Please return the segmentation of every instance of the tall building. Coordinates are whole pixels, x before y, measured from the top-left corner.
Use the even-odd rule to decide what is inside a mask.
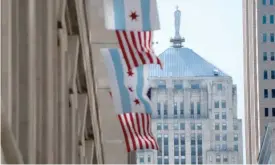
[[[231,77],[201,57],[192,50],[183,46],[184,39],[180,35],[180,18],[181,12],[177,9],[175,12],[175,36],[171,41],[173,45],[160,54],[160,58],[164,64],[163,70],[156,66],[152,66],[149,75],[149,79],[151,86],[151,99],[154,105],[155,110],[153,114],[152,128],[161,150],[159,151],[139,151],[137,154],[137,163],[168,164],[216,164],[225,163],[240,164],[243,162],[242,141],[242,123],[240,119],[237,119],[237,93],[236,85],[233,84]]]
[[[274,0],[243,0],[243,21],[244,54],[244,77],[245,109],[246,155],[246,163],[253,164],[257,163],[257,159],[262,141],[264,136],[267,124],[272,121],[275,121],[275,82],[274,84],[275,76],[275,24],[274,25],[275,17],[275,4]]]
[[[104,24],[103,0],[1,0],[1,101],[1,163],[16,164],[106,164],[114,163],[119,164],[135,163],[135,155],[127,153],[123,136],[119,122],[113,108],[112,101],[109,95],[107,73],[100,54],[100,47],[117,47],[115,32],[105,30]]]

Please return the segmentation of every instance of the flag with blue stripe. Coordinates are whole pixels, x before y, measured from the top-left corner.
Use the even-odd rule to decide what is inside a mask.
[[[116,48],[105,48],[100,50],[102,55],[103,55],[106,68],[107,68],[110,87],[112,94],[112,98],[114,103],[114,107],[117,114],[136,112],[137,113],[147,113],[152,114],[152,106],[151,102],[148,97],[147,94],[149,87],[147,78],[148,72],[148,65],[144,65],[135,68],[129,71],[124,60],[120,49]]]
[[[159,17],[157,8],[157,4],[156,0],[104,0],[105,20],[105,25],[108,30],[116,30],[139,31],[146,31],[159,30],[160,28]]]

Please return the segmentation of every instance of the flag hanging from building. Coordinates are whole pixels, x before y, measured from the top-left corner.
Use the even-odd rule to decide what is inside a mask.
[[[152,47],[152,37],[153,39],[152,33],[154,32],[148,31],[118,31],[117,29],[116,33],[118,40],[122,53],[124,59],[128,70],[130,70],[136,67],[146,64],[158,64],[162,69],[162,65],[161,61],[155,54]]]
[[[111,30],[117,30],[138,31],[146,31],[159,30],[160,26],[156,0],[104,0],[105,19],[105,23],[106,29]]]
[[[128,71],[126,67],[126,63],[121,54],[121,50],[116,48],[105,48],[100,50],[103,56],[105,64],[108,71],[108,74],[110,85],[112,99],[114,103],[115,110],[117,114],[136,112],[141,113],[147,113],[152,114],[152,104],[147,95],[149,87],[147,78],[148,70],[147,71],[148,65],[141,66]]]
[[[151,131],[151,116],[150,114],[140,113],[125,113],[123,114],[119,114],[118,117],[121,125],[125,140],[127,149],[128,152],[137,150],[138,149],[151,149],[156,150],[160,149]]]

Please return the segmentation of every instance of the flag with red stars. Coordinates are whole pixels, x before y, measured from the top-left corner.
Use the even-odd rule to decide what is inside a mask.
[[[128,113],[134,112],[137,113],[143,113],[152,114],[152,104],[150,100],[147,95],[149,87],[147,78],[148,70],[148,65],[145,65],[131,69],[132,70],[127,70],[127,66],[123,58],[121,50],[116,48],[105,48],[100,50],[102,55],[103,55],[106,68],[107,68],[110,85],[110,94],[112,98],[114,105],[115,110],[117,114]]]
[[[105,25],[106,29],[111,30],[117,30],[138,31],[148,31],[159,30],[160,26],[156,0],[104,0],[105,23]]]

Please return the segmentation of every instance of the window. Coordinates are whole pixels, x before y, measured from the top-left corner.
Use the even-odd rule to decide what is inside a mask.
[[[194,123],[190,123],[191,130],[195,130],[195,124]]]
[[[265,33],[264,32],[262,36],[263,38],[262,39],[264,43],[267,42],[267,34]]]
[[[162,164],[162,158],[158,158],[157,161],[158,164]]]
[[[158,83],[158,88],[163,89],[167,88],[166,87],[166,82],[162,80],[161,79]]]
[[[272,115],[274,118],[275,114],[275,108],[272,108]]]
[[[264,89],[264,98],[268,98],[268,89]]]
[[[200,87],[200,85],[198,84],[191,84],[191,88],[194,89],[199,89]]]
[[[220,163],[221,162],[221,158],[219,154],[217,154],[216,157],[216,163]]]
[[[185,145],[185,138],[184,134],[181,134],[181,137],[180,142],[182,146]],[[185,155],[183,154],[181,153],[181,155]],[[180,149],[183,150],[183,148]]]
[[[268,74],[266,70],[264,72],[264,78],[265,80],[268,79]]]
[[[197,124],[197,130],[202,130],[202,124]]]
[[[274,52],[270,52],[270,59],[271,61],[275,61],[275,56]]]
[[[168,135],[166,134],[164,134],[164,145],[168,145]]]
[[[266,0],[262,0],[262,4],[265,5],[266,5]]]
[[[275,98],[275,89],[272,89],[272,98]]]
[[[157,142],[159,146],[159,148],[162,148],[162,136],[163,135],[159,134],[157,136]],[[158,156],[160,154],[161,156],[161,152],[158,152]]]
[[[220,130],[220,126],[219,123],[215,123],[215,130]]]
[[[182,81],[180,81],[174,80],[173,84],[174,82],[174,88],[177,89],[183,89],[183,86]]]
[[[157,111],[159,117],[161,114],[161,105],[158,101],[157,106]]]
[[[164,130],[168,130],[168,124],[166,122],[164,125],[164,129],[163,127]]]
[[[262,20],[262,24],[266,24],[266,15],[263,15]]]
[[[168,117],[167,116],[168,114],[168,110],[166,109],[164,109],[164,116]]]
[[[179,164],[179,159],[174,159],[174,164]]]
[[[220,141],[220,136],[221,135],[217,134],[215,136],[215,141]]]
[[[181,164],[185,164],[186,163],[185,158],[181,158]]]
[[[227,130],[227,125],[228,124],[224,123],[222,125],[222,130]]]
[[[152,156],[148,155],[148,163],[151,162],[151,157]]]
[[[238,141],[238,134],[234,134],[234,141]]]
[[[217,90],[222,90],[222,84],[217,84]]]
[[[195,138],[195,134],[193,132],[191,135],[191,145],[196,145]]]
[[[184,115],[184,105],[182,101],[180,104],[180,115]]]
[[[268,117],[269,114],[268,113],[269,109],[267,108],[265,108],[265,117]]]
[[[226,120],[225,119],[227,118],[226,113],[227,112],[222,112],[222,119]]]
[[[270,15],[270,24],[274,24],[274,15]]]
[[[169,164],[169,161],[167,157],[165,160],[164,158],[164,164]]]
[[[215,119],[219,119],[219,113],[215,113]]]
[[[214,106],[215,108],[219,108],[219,101],[215,101]]]
[[[274,37],[274,33],[271,33],[270,36],[270,42],[274,42],[275,38]]]
[[[179,156],[179,146],[177,145],[178,146],[174,146],[174,156]]]
[[[174,123],[174,130],[178,130],[179,128],[178,123]]]
[[[227,163],[228,162],[228,158],[227,155],[223,155],[223,163]]]
[[[234,151],[238,151],[238,144],[235,144],[234,147]]]
[[[184,130],[185,128],[185,123],[180,123],[180,130]]]
[[[227,150],[227,144],[222,144],[222,150],[225,151]]]
[[[142,165],[144,162],[144,156],[140,156],[139,161]]]
[[[267,52],[263,52],[263,61],[267,61]]]
[[[162,128],[161,124],[159,122],[157,125],[157,130],[161,130]]]
[[[226,108],[226,101],[222,101],[222,108]]]
[[[174,106],[174,115],[177,115],[177,103],[175,101]]]
[[[194,114],[194,103],[192,101],[191,106],[190,113],[192,117]]]
[[[168,115],[168,103],[167,102],[169,101],[165,101],[164,106],[164,115]]]
[[[201,114],[200,103],[201,102],[197,102],[197,115],[200,115]]]
[[[198,134],[197,137],[197,141],[198,145],[202,145],[202,134]]]
[[[223,134],[222,139],[223,141],[227,141],[227,134]]]
[[[271,79],[275,79],[275,70],[272,70],[271,73]]]
[[[180,135],[176,134],[174,136],[174,145],[179,145],[179,136]]]

